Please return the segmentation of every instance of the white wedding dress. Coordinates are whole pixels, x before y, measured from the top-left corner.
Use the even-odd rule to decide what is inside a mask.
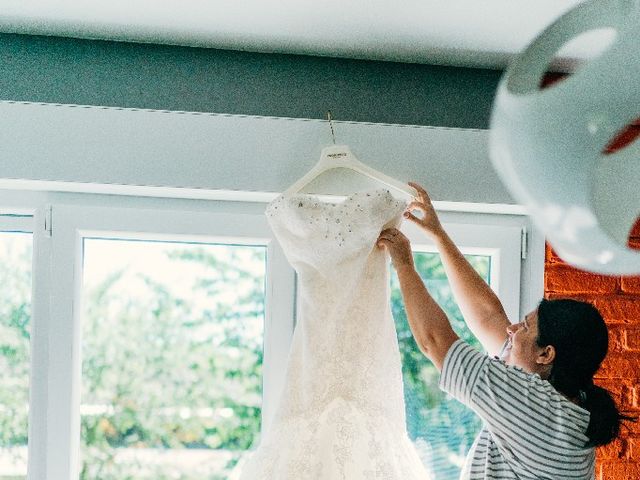
[[[389,263],[387,254],[375,246],[378,235],[385,228],[399,225],[406,203],[395,199],[386,189],[355,193],[339,204],[322,202],[309,195],[280,196],[268,206],[266,212],[269,222],[289,261],[298,273],[300,310],[288,362],[285,384],[280,403],[268,431],[263,431],[259,447],[241,463],[241,480],[357,480],[361,479],[424,480],[430,478],[407,435],[399,348],[389,303]]]

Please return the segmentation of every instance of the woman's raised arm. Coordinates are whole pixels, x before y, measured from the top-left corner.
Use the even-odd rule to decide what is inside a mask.
[[[456,301],[468,326],[490,355],[497,355],[508,336],[506,329],[510,324],[500,300],[469,263],[442,227],[428,194],[423,187],[410,181],[409,185],[416,189],[418,193],[415,199],[408,207],[404,217],[420,227],[434,242],[438,250]],[[418,217],[411,212],[416,211],[422,212],[422,217]]]

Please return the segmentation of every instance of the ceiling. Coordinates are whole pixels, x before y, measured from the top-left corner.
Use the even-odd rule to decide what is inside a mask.
[[[545,27],[561,14],[583,0],[384,0],[150,0],[0,0],[0,32],[32,34],[136,42],[168,44],[273,53],[286,53],[501,69]],[[579,46],[565,55],[572,58],[584,56],[585,46]]]

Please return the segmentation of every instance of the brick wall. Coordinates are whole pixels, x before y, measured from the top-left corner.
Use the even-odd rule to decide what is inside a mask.
[[[610,391],[621,409],[635,415],[640,415],[640,277],[614,277],[597,275],[578,270],[567,265],[547,245],[545,275],[545,297],[550,298],[564,298],[569,297],[592,302],[600,311],[608,324],[610,337],[609,353],[596,377],[596,383]],[[621,437],[612,444],[598,449],[596,473],[598,480],[640,480],[640,424],[631,423],[629,429],[623,427]],[[640,221],[635,226],[630,239],[630,246],[640,249]]]

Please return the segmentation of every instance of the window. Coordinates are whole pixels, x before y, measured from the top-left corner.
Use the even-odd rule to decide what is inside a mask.
[[[93,480],[225,478],[239,457],[259,439],[260,433],[271,421],[283,383],[294,325],[295,275],[269,229],[262,204],[113,197],[82,194],[31,195],[0,191],[3,205],[24,204],[35,215],[0,215],[0,269],[4,283],[0,296],[0,360],[6,372],[0,392],[0,480],[36,479]],[[428,467],[441,479],[454,478],[478,421],[437,390],[434,370],[414,348],[399,310],[397,284],[392,299],[404,359],[408,429]],[[512,321],[519,318],[521,262],[520,251],[522,219],[482,223],[453,215],[447,229],[500,296]],[[453,318],[457,319],[435,250],[421,234],[404,225],[413,245],[420,273]],[[435,421],[456,424],[442,437],[436,428],[424,429]],[[534,276],[526,260],[522,272],[525,284]],[[541,279],[543,244],[541,238],[538,247]],[[46,204],[53,204],[48,217]]]
[[[50,409],[58,413],[46,420],[62,434],[47,444],[52,456],[47,468],[53,478],[92,480],[225,478],[242,454],[257,440],[261,424],[269,419],[269,399],[277,390],[288,349],[293,309],[283,306],[293,298],[293,284],[283,256],[270,237],[264,216],[164,210],[62,206],[53,210],[52,270],[59,272],[54,283],[59,297],[75,299],[73,303],[60,302],[52,317],[58,348],[52,354],[51,379],[60,379],[49,399]],[[274,278],[278,279],[279,288],[272,288]]]
[[[0,367],[2,371],[0,390],[0,479],[26,479],[27,467],[28,414],[29,392],[30,358],[32,240],[30,216],[10,215],[0,215],[0,277],[2,281],[0,292]]]
[[[408,433],[427,469],[433,478],[445,480],[458,480],[467,454],[480,430],[481,422],[474,412],[437,388],[440,374],[433,364],[421,353],[413,339],[406,317],[397,276],[394,271],[391,277],[391,306],[395,321],[402,361],[406,412]],[[508,247],[519,238],[518,228],[499,227],[487,236],[478,234],[477,230],[469,226],[451,224],[445,227],[460,245],[467,245],[462,251],[474,268],[491,287],[497,290],[501,274],[504,282],[509,280],[519,283],[520,269],[520,250]],[[414,247],[414,262],[417,270],[432,296],[445,312],[457,334],[464,340],[479,349],[483,348],[466,325],[454,298],[438,253],[433,246],[424,243],[425,235],[411,228],[406,229]],[[503,300],[510,297],[503,294]]]
[[[225,479],[240,455],[253,444],[259,434],[262,397],[262,366],[265,284],[265,247],[85,238],[83,286],[81,431],[83,454],[80,478],[84,480],[157,479]]]

